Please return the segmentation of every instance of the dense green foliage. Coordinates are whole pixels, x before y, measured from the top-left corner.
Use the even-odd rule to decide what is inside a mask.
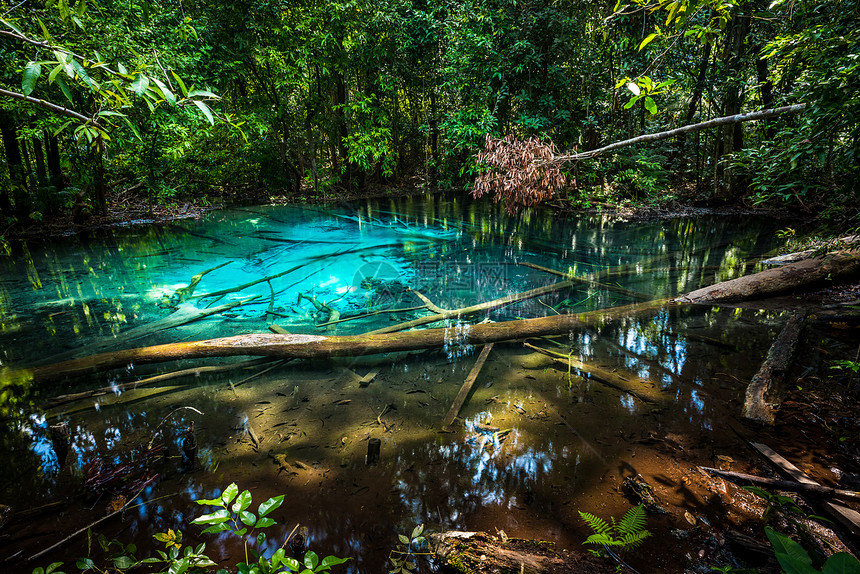
[[[615,2],[484,0],[401,0],[180,2],[93,0],[0,2],[0,125],[3,129],[0,215],[19,220],[72,207],[103,211],[106,190],[141,189],[152,199],[168,202],[178,194],[200,198],[216,192],[239,198],[256,189],[305,199],[380,186],[469,186],[475,173],[474,155],[488,134],[551,139],[559,149],[591,149],[639,134],[660,131],[721,116],[800,102],[809,104],[805,113],[751,124],[735,124],[661,142],[628,148],[568,166],[570,196],[585,202],[666,199],[669,187],[696,189],[699,197],[737,202],[799,205],[815,212],[848,206],[850,217],[856,217],[860,120],[860,1],[773,0],[619,0]]]

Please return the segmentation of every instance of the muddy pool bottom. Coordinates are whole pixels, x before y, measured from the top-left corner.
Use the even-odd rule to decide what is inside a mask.
[[[478,530],[552,542],[557,550],[584,553],[581,542],[591,533],[578,514],[583,510],[604,518],[620,517],[635,503],[623,486],[624,478],[639,475],[652,486],[668,514],[648,516],[652,541],[624,558],[641,572],[674,572],[710,556],[686,536],[698,523],[740,519],[724,506],[725,496],[694,464],[713,465],[716,456],[738,456],[742,442],[730,429],[737,421],[745,383],[757,370],[770,338],[783,320],[780,313],[707,308],[675,309],[662,314],[665,325],[676,324],[671,333],[655,319],[640,319],[636,337],[630,336],[633,322],[623,321],[574,341],[567,337],[532,342],[563,353],[588,347],[593,357],[579,357],[662,393],[666,400],[648,404],[515,343],[494,345],[452,432],[441,431],[442,422],[481,348],[309,362],[272,362],[229,373],[176,379],[160,384],[61,405],[40,415],[5,453],[16,460],[22,508],[63,500],[8,534],[3,557],[14,555],[9,572],[26,572],[62,559],[69,570],[77,558],[88,554],[87,534],[31,564],[24,560],[119,507],[150,479],[137,504],[92,529],[136,546],[141,558],[160,548],[151,535],[171,529],[183,531],[185,545],[205,541],[210,556],[224,568],[244,559],[244,548],[230,535],[205,535],[189,521],[210,510],[193,503],[198,498],[211,498],[232,482],[252,492],[255,504],[284,493],[285,504],[270,516],[279,524],[268,529],[264,550],[274,552],[298,524],[307,528],[305,547],[320,554],[353,558],[341,572],[383,572],[400,535],[423,523],[428,531]],[[58,469],[47,421],[67,420],[70,448],[62,469]],[[104,556],[94,543],[89,552],[97,561]],[[146,452],[160,443],[166,447],[155,456]]]

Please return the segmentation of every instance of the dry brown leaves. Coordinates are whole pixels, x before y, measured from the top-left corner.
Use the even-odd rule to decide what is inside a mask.
[[[552,196],[555,190],[565,186],[566,180],[557,164],[553,162],[556,155],[555,146],[550,142],[545,144],[535,137],[522,141],[510,134],[500,140],[487,135],[484,150],[477,154],[479,172],[472,194],[475,198],[492,193],[496,202],[504,199],[507,212],[513,215],[519,208],[536,205]]]

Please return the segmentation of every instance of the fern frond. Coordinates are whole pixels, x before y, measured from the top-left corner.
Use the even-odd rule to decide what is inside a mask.
[[[624,550],[632,549],[637,547],[647,538],[652,534],[646,530],[641,530],[637,532],[626,534],[619,540]]]
[[[589,536],[584,542],[584,544],[591,544],[613,546],[618,546],[622,544],[622,541],[614,538],[610,535],[605,533],[597,533]]]
[[[579,511],[580,516],[593,531],[599,534],[604,533],[610,530],[610,525],[604,520],[592,514]]]
[[[635,534],[643,530],[646,522],[646,517],[643,505],[641,505],[630,508],[617,525],[616,528],[617,533],[623,537],[628,535]]]

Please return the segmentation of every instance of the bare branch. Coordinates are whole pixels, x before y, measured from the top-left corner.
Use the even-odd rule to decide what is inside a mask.
[[[806,107],[806,103],[802,103],[783,107],[717,118],[703,122],[686,126],[663,132],[638,136],[634,138],[613,143],[597,149],[571,155],[557,156],[552,159],[553,163],[593,158],[608,151],[641,143],[657,141],[673,137],[677,135],[699,131],[727,124],[765,119],[777,115],[798,113]]]
[[[103,126],[93,118],[80,113],[76,111],[53,103],[16,92],[10,91],[0,88],[0,96],[3,96],[17,99],[43,107],[56,113],[76,119],[104,130]]]

